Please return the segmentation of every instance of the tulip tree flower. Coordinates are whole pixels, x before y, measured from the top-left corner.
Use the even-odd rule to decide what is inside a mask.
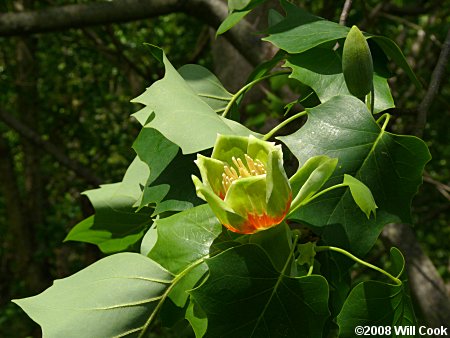
[[[316,156],[307,160],[289,180],[283,168],[283,157],[281,146],[270,142],[260,140],[252,136],[247,137],[218,135],[211,157],[206,157],[199,154],[195,162],[200,169],[201,181],[197,176],[192,176],[198,196],[207,202],[221,223],[233,232],[244,234],[252,234],[272,227],[282,222],[286,216],[294,215],[295,211],[328,191],[339,188],[349,188],[355,202],[368,218],[374,213],[377,207],[369,188],[352,176],[344,175],[344,182],[319,191],[332,175],[339,160],[324,155]],[[293,191],[296,195],[293,199]]]
[[[251,234],[274,226],[282,222],[289,210],[292,199],[292,193],[289,181],[283,168],[283,156],[281,146],[270,142],[260,140],[252,136],[247,137],[218,135],[211,158],[198,155],[196,163],[200,170],[201,180],[195,176],[192,177],[198,196],[208,202],[211,208],[221,223],[233,232],[244,234]]]

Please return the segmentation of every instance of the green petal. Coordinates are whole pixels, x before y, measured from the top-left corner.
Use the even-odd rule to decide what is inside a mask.
[[[259,175],[257,176],[251,176],[238,179],[232,183],[225,198],[225,203],[235,212],[246,218],[248,214],[261,215],[267,213],[266,192],[266,175]]]
[[[326,183],[333,173],[335,169],[339,159],[331,158],[326,159],[328,160],[321,160],[314,164],[319,164],[309,175],[297,194],[294,199],[291,206],[291,212],[300,206],[306,204],[311,197],[320,190],[325,183]],[[303,174],[298,175],[298,179],[297,183],[305,178],[307,173],[314,167],[309,165],[303,172]]]
[[[200,171],[201,177],[204,185],[210,186],[215,193],[220,196],[225,196],[225,192],[224,188],[222,184],[222,174],[224,171],[224,163],[221,161],[200,155],[197,155],[197,159],[195,162],[198,167]]]
[[[297,194],[300,189],[305,183],[308,179],[314,170],[318,168],[321,165],[330,160],[330,157],[323,155],[319,155],[308,159],[297,171],[290,179],[291,188],[294,194]]]
[[[251,135],[248,138],[248,143],[247,154],[254,160],[260,160],[266,167],[268,159],[268,155],[270,152],[274,150],[274,143],[272,142],[263,141]]]
[[[237,136],[227,135],[222,135],[218,134],[212,155],[212,158],[225,162],[229,165],[233,164],[232,163],[232,157],[240,158],[244,161],[244,156],[247,152],[248,142],[248,137]]]
[[[221,223],[227,225],[234,227],[238,227],[246,222],[245,218],[237,214],[219,197],[208,187],[202,184],[200,180],[196,176],[192,176],[192,179],[196,187],[197,195],[208,203],[214,213]]]
[[[279,215],[286,213],[291,201],[292,195],[291,187],[283,166],[283,156],[281,146],[276,146],[269,154],[267,166],[266,193],[266,199],[268,202],[267,214],[272,215]]]

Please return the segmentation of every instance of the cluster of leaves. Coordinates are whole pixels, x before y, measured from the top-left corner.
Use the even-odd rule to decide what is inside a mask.
[[[151,46],[151,53],[165,66],[165,76],[133,101],[146,105],[134,116],[143,127],[133,146],[137,154],[121,182],[85,192],[97,212],[73,228],[66,239],[96,244],[105,253],[112,254],[70,277],[58,281],[40,295],[16,301],[48,336],[144,336],[158,317],[166,327],[186,318],[197,337],[215,337],[225,335],[252,337],[288,336],[322,337],[338,330],[341,337],[352,337],[356,325],[414,325],[415,317],[403,278],[404,260],[398,249],[391,250],[392,268],[389,275],[399,283],[371,281],[361,283],[352,288],[349,271],[353,255],[364,256],[373,246],[385,224],[392,222],[409,222],[411,200],[421,182],[421,172],[430,155],[425,144],[415,137],[391,134],[385,131],[390,115],[375,119],[365,103],[349,94],[341,68],[341,47],[349,29],[309,14],[287,2],[282,1],[287,16],[272,12],[267,40],[282,50],[274,59],[258,67],[249,80],[250,85],[270,76],[271,69],[281,60],[293,79],[310,88],[310,93],[317,96],[321,104],[307,109],[308,122],[292,134],[279,138],[302,164],[316,156],[326,155],[338,159],[338,166],[324,185],[325,190],[351,174],[369,187],[378,206],[376,217],[367,218],[354,202],[350,189],[333,190],[290,214],[286,223],[252,235],[236,235],[223,229],[208,205],[200,204],[190,177],[196,170],[193,161],[196,153],[208,154],[218,134],[263,137],[226,115],[237,111],[241,92],[230,94],[212,73],[199,65],[186,65],[176,70],[161,49]],[[415,77],[395,43],[384,37],[367,35],[374,59],[374,114],[395,106],[387,83],[386,60],[391,57],[417,83]],[[229,28],[261,1],[231,1],[231,15],[224,24]],[[295,229],[299,223],[307,227],[309,231]],[[320,167],[312,166],[310,174]]]

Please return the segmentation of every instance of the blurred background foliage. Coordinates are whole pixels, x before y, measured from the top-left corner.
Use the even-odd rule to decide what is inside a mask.
[[[184,14],[172,14],[130,23],[78,29],[21,37],[0,37],[0,108],[62,151],[69,159],[87,168],[91,176],[102,184],[120,181],[134,154],[131,146],[141,127],[129,115],[140,108],[129,101],[163,75],[163,67],[151,57],[145,43],[162,46],[175,68],[187,63],[198,63],[216,72],[230,89],[243,84],[230,83],[230,77],[239,82],[251,72],[251,66],[236,67],[239,74],[224,73],[225,63],[246,63],[237,54],[225,60],[217,51],[224,47],[223,37],[215,39],[213,30],[200,21]],[[92,213],[89,203],[80,193],[96,186],[64,167],[49,154],[0,121],[0,337],[40,336],[40,330],[10,299],[34,295],[49,286],[52,280],[65,277],[98,259],[101,255],[94,246],[70,242],[62,242],[71,227]],[[426,89],[450,25],[450,1],[367,0],[354,2],[347,20],[348,27],[356,23],[363,31],[390,37],[396,41]],[[434,157],[426,168],[425,181],[413,203],[414,228],[421,244],[448,285],[450,277],[450,188],[449,82],[445,81],[431,108],[423,137]],[[251,91],[241,107],[243,121],[255,130],[266,131],[283,118],[285,104],[292,101],[292,92],[305,90],[285,77],[279,77]],[[394,133],[413,133],[415,124],[416,110],[425,92],[417,90],[401,70],[391,64],[392,77],[390,83],[397,108],[392,112],[395,118],[390,127]],[[319,16],[338,22],[344,1],[318,0],[295,0],[296,4]],[[16,11],[22,7],[38,9],[53,6],[91,1],[61,0],[5,0],[0,3],[0,12]],[[386,253],[381,243],[372,253],[371,262],[382,264]],[[264,27],[266,18],[252,18],[254,26]]]

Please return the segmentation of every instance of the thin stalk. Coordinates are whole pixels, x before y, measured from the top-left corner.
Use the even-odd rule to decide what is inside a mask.
[[[265,141],[269,139],[279,130],[289,123],[298,118],[305,115],[308,112],[304,111],[303,111],[296,114],[285,120],[279,124],[271,130],[266,134],[264,135],[263,140]]]
[[[297,210],[299,207],[308,203],[320,196],[332,190],[343,187],[347,187],[349,185],[342,183],[341,183],[325,189],[316,194],[309,198],[300,202],[300,194],[297,194],[297,195],[292,202],[290,211],[287,217]]]
[[[366,266],[383,274],[388,277],[398,285],[402,285],[402,282],[397,278],[391,275],[391,274],[384,270],[376,266],[362,260],[343,249],[337,247],[329,246],[316,246],[315,250],[317,252],[330,251],[334,251],[342,254],[348,257],[358,263],[362,265]]]
[[[391,117],[392,116],[388,113],[386,113],[384,114],[377,119],[376,122],[378,125],[384,118],[385,120],[382,127],[381,128],[383,132],[386,128],[389,121]]]
[[[312,275],[314,265],[312,265],[314,264],[310,265],[307,275],[308,276]]]
[[[268,78],[276,76],[289,74],[291,72],[282,71],[284,72],[280,72],[269,74],[260,78],[254,80],[243,86],[239,91],[234,94],[229,102],[225,108],[224,112],[222,113],[222,117],[226,117],[229,112],[230,111],[232,106],[241,95],[250,88],[257,83],[262,81]]]

